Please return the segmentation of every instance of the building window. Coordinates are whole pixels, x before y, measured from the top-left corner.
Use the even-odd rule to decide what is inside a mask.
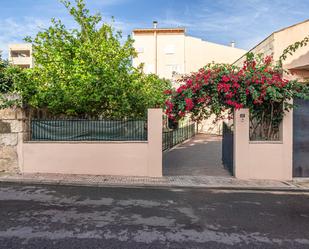
[[[164,48],[164,52],[166,55],[170,55],[175,54],[175,46],[173,45],[168,45]]]
[[[13,50],[15,51],[11,51],[11,57],[15,58],[18,57],[30,57],[30,51],[28,50]]]
[[[16,65],[19,67],[23,69],[27,69],[30,68],[30,65]]]

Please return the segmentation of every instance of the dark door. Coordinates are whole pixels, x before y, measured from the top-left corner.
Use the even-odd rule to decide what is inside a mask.
[[[293,100],[299,106],[294,110],[293,115],[293,177],[309,177],[309,100]]]
[[[233,165],[234,141],[234,137],[232,127],[230,126],[225,122],[223,122],[223,127],[222,146],[222,162],[224,166],[232,175],[234,174]]]

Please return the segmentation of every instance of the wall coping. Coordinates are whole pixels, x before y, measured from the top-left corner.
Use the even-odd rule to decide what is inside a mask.
[[[283,144],[283,141],[249,141],[249,144],[262,144],[260,145],[267,144],[275,144],[279,145]]]

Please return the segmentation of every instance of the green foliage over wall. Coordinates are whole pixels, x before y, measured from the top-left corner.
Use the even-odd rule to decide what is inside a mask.
[[[101,116],[114,118],[121,117],[140,117],[145,115],[147,108],[163,106],[165,99],[163,91],[170,88],[170,81],[159,79],[156,75],[144,75],[141,69],[137,69],[132,66],[132,60],[136,55],[131,38],[124,40],[120,32],[116,32],[112,26],[103,22],[99,14],[91,15],[83,0],[77,0],[73,3],[63,0],[62,2],[75,21],[77,28],[69,29],[59,20],[52,19],[50,27],[39,32],[34,38],[28,37],[25,40],[33,45],[35,67],[23,71],[14,82],[16,91],[21,95],[24,105],[33,109],[43,110],[54,115],[61,115],[83,117],[97,117]]]

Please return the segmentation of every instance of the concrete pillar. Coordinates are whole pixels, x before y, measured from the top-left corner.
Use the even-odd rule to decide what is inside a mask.
[[[151,177],[162,177],[162,117],[163,113],[162,109],[148,109],[148,164],[147,175]]]
[[[234,113],[234,176],[237,178],[249,178],[249,168],[247,164],[246,156],[244,154],[248,154],[249,140],[249,109],[239,109],[241,110],[236,110]]]

